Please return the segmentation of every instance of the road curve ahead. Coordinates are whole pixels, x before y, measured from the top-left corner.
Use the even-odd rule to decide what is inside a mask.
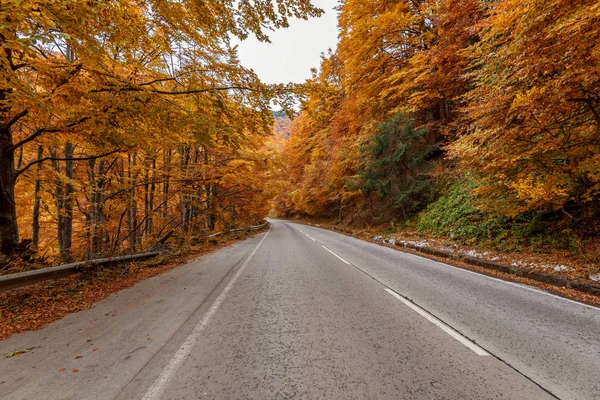
[[[1,354],[32,348],[28,353],[0,361],[0,399],[430,399],[600,399],[600,310],[526,287],[497,280],[425,259],[313,227],[273,220],[270,231],[201,258],[109,297],[90,310],[73,314],[39,331],[18,335],[0,343]]]

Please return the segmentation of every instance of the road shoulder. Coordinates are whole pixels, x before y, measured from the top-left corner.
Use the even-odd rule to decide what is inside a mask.
[[[572,281],[566,278],[548,279],[542,274],[536,273],[528,273],[518,267],[498,264],[492,268],[492,263],[485,263],[472,257],[454,256],[446,251],[438,251],[425,246],[406,246],[400,241],[393,241],[387,240],[381,235],[366,234],[362,232],[350,232],[325,224],[317,224],[302,220],[288,220],[290,222],[323,229],[368,242],[443,263],[448,265],[506,281],[518,283],[538,288],[550,293],[567,299],[594,306],[600,306],[600,295],[596,294],[600,292],[600,285],[587,285],[593,288],[592,293],[576,289],[582,286],[580,281]]]

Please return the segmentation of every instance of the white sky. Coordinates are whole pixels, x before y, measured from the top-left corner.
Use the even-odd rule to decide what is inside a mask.
[[[320,63],[320,54],[330,49],[335,49],[337,42],[337,12],[333,9],[337,4],[337,0],[313,0],[312,3],[326,12],[319,18],[312,18],[308,20],[290,20],[290,27],[267,33],[272,43],[261,43],[253,37],[239,43],[238,49],[239,57],[243,65],[254,70],[262,81],[266,83],[286,83],[290,82],[301,83],[311,76],[310,71],[311,67],[318,67]]]

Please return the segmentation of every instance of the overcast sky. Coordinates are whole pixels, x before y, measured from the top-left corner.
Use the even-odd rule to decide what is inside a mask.
[[[238,44],[239,56],[244,66],[252,68],[264,83],[282,83],[293,82],[300,83],[311,76],[310,71],[311,67],[318,67],[320,63],[320,54],[330,49],[335,49],[337,41],[337,14],[333,8],[337,5],[337,0],[312,0],[313,4],[323,9],[326,13],[319,18],[313,18],[306,21],[302,20],[290,20],[290,28],[278,30],[274,32],[268,32],[272,43],[261,43],[252,37]]]

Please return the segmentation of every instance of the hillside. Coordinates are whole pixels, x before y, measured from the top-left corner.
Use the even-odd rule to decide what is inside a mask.
[[[348,0],[341,4],[339,16],[340,41],[337,49],[322,57],[321,66],[307,83],[308,91],[284,153],[289,178],[286,195],[279,197],[275,207],[278,215],[309,217],[357,228],[378,226],[380,231],[407,232],[424,237],[448,238],[458,242],[507,252],[570,253],[593,274],[600,264],[600,143],[600,55],[598,51],[600,7],[596,1],[519,1],[483,2],[475,0],[409,1]]]

